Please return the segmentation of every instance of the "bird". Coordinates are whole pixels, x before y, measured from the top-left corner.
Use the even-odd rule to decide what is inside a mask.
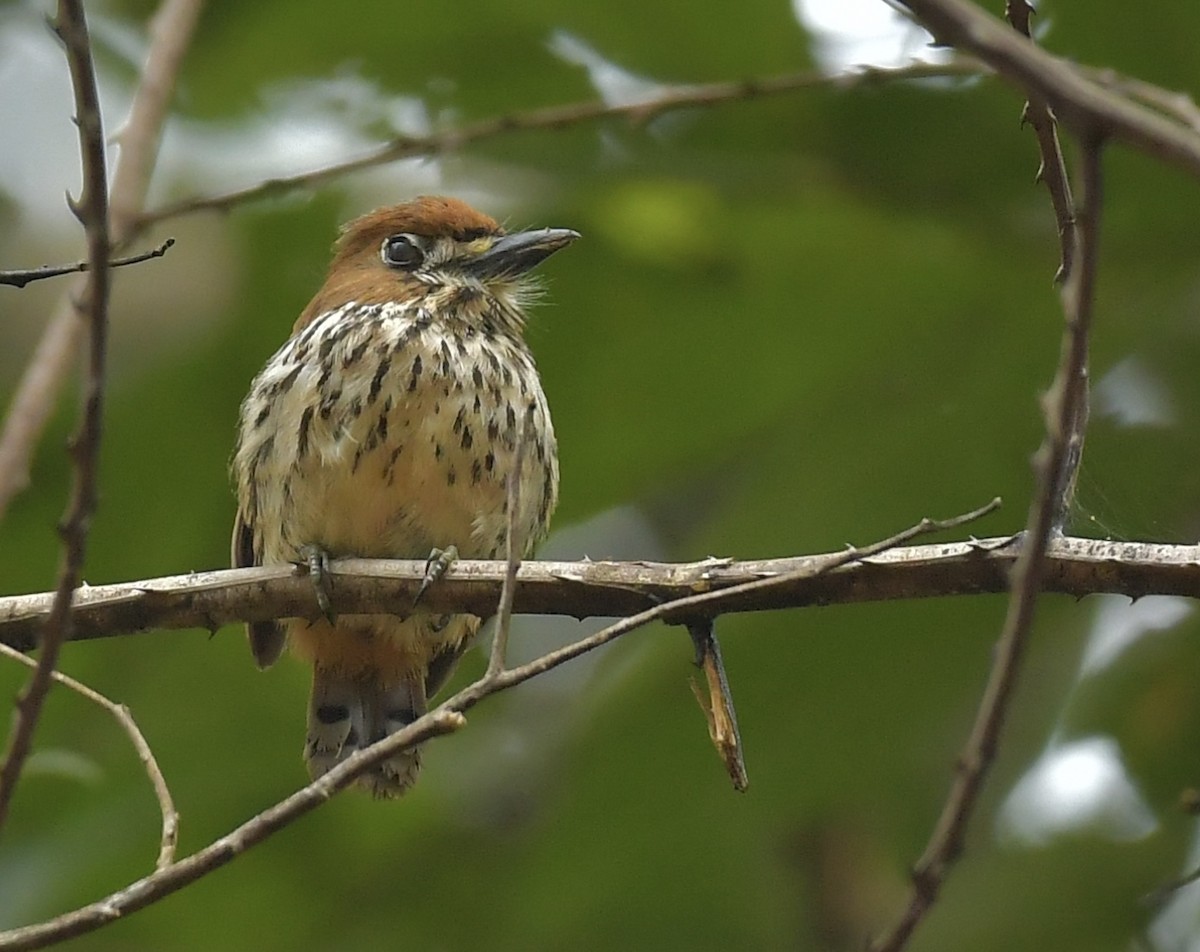
[[[329,610],[327,560],[339,557],[428,559],[425,583],[435,583],[455,557],[495,559],[506,554],[510,474],[518,483],[514,531],[523,558],[545,537],[558,497],[559,469],[556,439],[543,387],[524,333],[527,311],[539,290],[531,269],[580,236],[575,230],[554,227],[508,233],[496,220],[453,197],[425,196],[365,213],[342,227],[325,280],[283,343],[253,380],[240,408],[230,472],[238,505],[232,537],[233,566],[308,565],[324,616],[249,622],[246,627],[252,655],[260,669],[274,665],[285,649],[313,666],[303,758],[314,780],[354,753],[419,718],[477,635],[482,620],[473,614],[424,612],[418,602],[400,614],[335,614]],[[420,749],[406,749],[359,777],[357,784],[381,799],[399,796],[414,784],[420,767]]]

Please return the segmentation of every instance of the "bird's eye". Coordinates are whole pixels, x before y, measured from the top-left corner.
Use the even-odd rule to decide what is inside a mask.
[[[423,262],[425,255],[419,244],[419,239],[412,235],[401,234],[392,236],[384,240],[381,251],[382,260],[387,266],[409,270],[415,269]]]

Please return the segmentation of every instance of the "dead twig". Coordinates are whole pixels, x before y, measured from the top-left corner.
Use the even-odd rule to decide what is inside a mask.
[[[974,812],[987,775],[994,760],[1020,669],[1045,571],[1045,556],[1063,500],[1064,463],[1070,451],[1071,434],[1079,418],[1080,389],[1077,383],[1087,365],[1088,341],[1093,308],[1101,200],[1101,138],[1083,136],[1078,217],[1078,256],[1062,292],[1065,326],[1061,356],[1055,379],[1044,399],[1046,435],[1033,461],[1038,486],[1031,505],[1021,552],[1015,567],[1008,609],[972,731],[959,758],[957,774],[929,842],[912,871],[912,886],[907,906],[891,930],[871,946],[872,952],[900,952],[937,898],[950,866],[962,852],[967,824]]]
[[[1041,159],[1036,178],[1047,186],[1055,216],[1060,244],[1060,264],[1055,276],[1055,284],[1064,282],[1073,269],[1077,240],[1077,227],[1075,206],[1054,115],[1044,100],[1032,95],[1026,102],[1021,121],[1029,124],[1035,132]],[[1081,463],[1089,412],[1089,369],[1086,362],[1080,367],[1078,377],[1069,384],[1079,389],[1075,401],[1076,412],[1067,439],[1067,450],[1062,460],[1063,472],[1060,478],[1060,501],[1053,525],[1055,532],[1061,532],[1068,516]],[[1024,0],[1006,0],[1006,16],[1013,28],[1024,37],[1031,38],[1030,20],[1035,10]]]
[[[89,348],[80,423],[68,449],[74,463],[74,479],[67,510],[59,529],[63,542],[63,553],[53,605],[39,638],[40,658],[28,683],[17,698],[15,716],[0,773],[0,829],[4,824],[56,664],[60,647],[69,636],[71,596],[81,577],[90,520],[96,506],[96,482],[104,397],[110,250],[104,137],[88,29],[81,0],[60,0],[54,29],[64,44],[74,92],[83,172],[83,186],[80,199],[70,205],[83,226],[87,240],[89,268],[85,295],[75,306],[89,333]]]
[[[76,273],[88,271],[90,266],[87,260],[63,266],[44,266],[34,269],[22,270],[0,271],[0,284],[22,288],[35,281]],[[109,267],[114,268],[140,263],[152,259],[162,257],[175,243],[175,238],[169,238],[156,248],[131,256],[110,260]]]
[[[748,778],[734,704],[712,618],[689,623],[688,630],[696,652],[696,665],[704,674],[707,691],[693,678],[690,683],[694,694],[706,719],[710,738],[730,777],[736,791],[743,792],[748,788]]]

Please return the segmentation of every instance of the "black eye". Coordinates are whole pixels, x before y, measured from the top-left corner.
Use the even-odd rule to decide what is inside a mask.
[[[423,261],[425,255],[418,243],[419,239],[412,235],[404,234],[391,236],[384,240],[381,251],[382,261],[389,266],[409,270],[416,269]]]

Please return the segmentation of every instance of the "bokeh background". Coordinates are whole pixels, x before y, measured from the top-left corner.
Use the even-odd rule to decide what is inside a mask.
[[[767,557],[831,550],[1004,496],[1006,508],[972,529],[978,535],[1010,533],[1023,524],[1040,424],[1037,397],[1052,377],[1060,334],[1056,233],[1017,93],[992,79],[825,88],[665,116],[643,125],[608,122],[494,138],[454,154],[392,164],[308,193],[165,222],[146,241],[177,238],[168,257],[117,274],[101,492],[85,576],[96,584],[225,566],[233,505],[225,474],[239,400],[321,280],[337,224],[369,208],[426,192],[458,194],[515,226],[569,225],[585,238],[543,268],[547,294],[529,331],[559,429],[564,489],[548,556],[636,558]],[[1005,599],[992,595],[727,617],[718,626],[738,706],[752,787],[732,792],[688,687],[690,646],[682,630],[653,627],[474,710],[469,730],[430,746],[418,788],[397,804],[345,794],[197,885],[72,945],[72,949],[857,949],[900,910],[910,865],[938,813],[986,674]],[[882,4],[771,0],[705,5],[629,1],[410,4],[216,0],[208,5],[184,68],[150,203],[228,189],[357,154],[380,140],[533,107],[601,98],[617,103],[682,84],[940,55]],[[1138,898],[1199,859],[1195,824],[1176,803],[1200,778],[1199,642],[1190,601],[1044,597],[1002,752],[961,860],[913,950],[1200,949],[1200,889],[1149,909]],[[1072,527],[1077,534],[1190,543],[1198,535],[1199,297],[1196,182],[1123,148],[1109,149],[1093,371],[1096,404]],[[152,744],[182,812],[182,851],[198,848],[298,787],[307,671],[287,660],[265,675],[254,669],[239,629],[140,635],[66,647],[63,668],[131,708]],[[97,898],[150,870],[157,848],[157,810],[143,773],[119,728],[77,697],[55,690],[0,848],[0,927],[34,921]],[[61,198],[80,179],[66,72],[39,3],[0,3],[0,263],[9,268],[80,257],[83,242]],[[1057,53],[1194,92],[1200,5],[1045,2],[1039,40]],[[69,469],[63,449],[76,409],[68,394],[37,455],[32,484],[0,523],[0,592],[52,588]],[[90,2],[108,129],[124,115],[145,47],[149,0]],[[0,398],[10,395],[62,284],[0,289]],[[523,656],[578,636],[586,626],[558,618],[523,620],[514,637]],[[26,674],[2,665],[0,696],[13,696]]]

